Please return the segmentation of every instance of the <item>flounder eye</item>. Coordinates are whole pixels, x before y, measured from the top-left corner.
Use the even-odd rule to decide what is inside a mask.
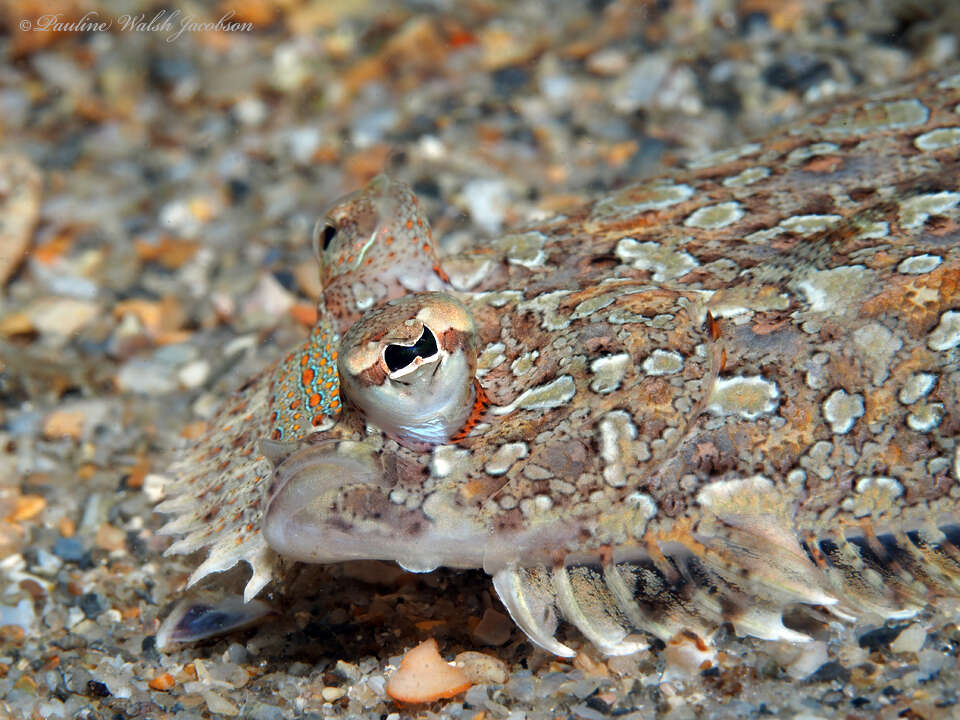
[[[327,223],[324,227],[322,232],[323,246],[323,250],[327,250],[330,244],[337,232],[337,228],[331,224]]]
[[[415,344],[411,346],[392,344],[385,346],[383,353],[383,359],[390,373],[391,377],[395,378],[411,371],[416,370],[419,365],[435,358],[439,352],[436,338],[428,327],[424,326],[422,334]]]
[[[336,224],[333,220],[326,218],[317,222],[314,227],[312,242],[314,254],[322,264],[322,255],[329,247],[338,232],[338,228]]]
[[[443,293],[414,293],[369,310],[344,336],[338,363],[342,390],[368,421],[404,445],[417,449],[448,441],[466,426],[478,407],[477,398],[481,396],[475,380],[477,361],[475,327],[468,309],[453,296]]]
[[[449,288],[449,278],[443,270],[435,252],[436,245],[428,222],[411,188],[380,174],[364,188],[337,200],[322,216],[313,231],[313,250],[319,264],[324,306],[340,332],[344,332],[361,317],[365,310],[413,292],[434,291]]]

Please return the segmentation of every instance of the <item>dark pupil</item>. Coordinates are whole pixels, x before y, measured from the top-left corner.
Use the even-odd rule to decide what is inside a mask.
[[[327,224],[324,228],[323,233],[323,250],[327,250],[331,242],[337,233],[337,228],[331,224]]]
[[[414,346],[388,345],[384,352],[384,359],[390,372],[395,372],[408,366],[418,357],[426,358],[436,354],[438,350],[435,338],[428,328],[424,327],[422,334]]]

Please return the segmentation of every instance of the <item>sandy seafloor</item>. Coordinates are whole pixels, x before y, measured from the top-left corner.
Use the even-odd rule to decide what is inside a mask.
[[[293,718],[350,717],[577,718],[635,717],[932,718],[957,714],[959,627],[920,617],[869,632],[840,627],[819,637],[818,655],[786,645],[718,636],[720,652],[707,672],[679,673],[662,647],[606,661],[588,647],[571,663],[538,651],[506,618],[483,573],[442,571],[420,577],[382,567],[303,568],[266,594],[278,613],[259,627],[162,654],[154,636],[197,558],[163,558],[162,519],[151,512],[165,453],[184,428],[208,418],[221,397],[304,335],[319,288],[307,236],[323,207],[384,169],[415,186],[447,253],[575,206],[595,195],[777,128],[829,98],[884,85],[957,59],[960,15],[951,2],[782,0],[623,2],[302,2],[298,0],[151,3],[9,0],[0,6],[0,202],[0,660],[0,718]],[[404,651],[426,637],[435,637],[445,658],[482,651],[493,660],[462,655],[480,676],[466,695],[416,708],[399,708],[384,693],[384,682]],[[250,30],[181,29],[182,22],[211,22],[230,14]],[[42,16],[89,23],[84,32],[53,32]],[[244,580],[241,572],[206,583],[214,591],[235,591]]]

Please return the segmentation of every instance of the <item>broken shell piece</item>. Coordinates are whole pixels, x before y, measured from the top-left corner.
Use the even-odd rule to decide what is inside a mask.
[[[713,667],[717,652],[714,645],[703,640],[694,632],[684,629],[668,642],[664,653],[666,661],[665,667],[660,682],[686,681],[695,678],[703,671]]]
[[[398,669],[389,679],[386,685],[386,693],[396,701],[404,703],[423,703],[446,698],[450,698],[469,689],[471,683],[464,671],[445,662],[439,654],[436,641],[431,638],[410,650],[405,654]]]
[[[179,643],[188,643],[220,635],[252,625],[270,613],[272,607],[263,601],[254,600],[244,603],[242,597],[234,595],[213,599],[207,596],[190,595],[181,600],[160,626],[156,636],[157,647],[161,650],[169,649]]]

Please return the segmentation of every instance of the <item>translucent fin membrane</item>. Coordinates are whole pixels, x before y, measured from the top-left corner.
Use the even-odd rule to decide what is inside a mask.
[[[267,603],[257,600],[246,602],[241,597],[234,595],[216,597],[209,594],[192,594],[181,600],[164,621],[158,630],[156,638],[158,648],[165,651],[180,643],[190,643],[222,635],[254,624],[270,613],[271,609]]]
[[[561,619],[575,626],[606,655],[628,654],[646,647],[645,634],[667,642],[682,631],[708,639],[721,624],[729,623],[739,635],[804,643],[811,638],[784,625],[783,611],[799,605],[823,607],[843,621],[880,621],[910,617],[933,601],[960,597],[960,525],[935,530],[828,538],[799,544],[802,554],[785,558],[780,548],[771,546],[770,558],[749,555],[743,547],[730,547],[726,540],[703,544],[695,551],[673,542],[655,557],[634,547],[590,562],[575,561],[559,567],[506,567],[494,575],[494,585],[514,620],[535,643],[558,656],[571,657],[576,651],[554,638]],[[802,576],[809,584],[802,588],[792,582]]]

